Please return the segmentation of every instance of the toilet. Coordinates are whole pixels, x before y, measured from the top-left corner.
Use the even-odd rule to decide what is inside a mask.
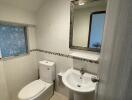
[[[40,79],[34,81],[30,83],[20,90],[19,94],[18,95],[19,100],[48,100],[52,97],[53,93],[53,86],[54,88],[53,84],[54,85],[53,83],[55,79],[55,63],[53,62],[48,61],[44,60],[45,61],[39,61],[39,73]]]

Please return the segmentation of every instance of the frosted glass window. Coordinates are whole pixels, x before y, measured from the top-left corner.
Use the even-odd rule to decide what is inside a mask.
[[[27,39],[26,27],[18,26],[10,25],[6,25],[0,24],[0,47],[1,51],[0,49],[3,58],[6,57],[17,56],[22,54],[26,54],[28,52]]]
[[[104,28],[105,18],[105,14],[106,16],[105,12],[95,12],[97,13],[93,13],[91,17],[90,33],[90,39],[89,37],[90,41],[89,39],[90,44],[89,42],[89,48],[98,49],[102,48],[101,47],[102,40]]]

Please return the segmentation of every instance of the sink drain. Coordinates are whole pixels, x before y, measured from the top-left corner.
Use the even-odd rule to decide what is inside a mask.
[[[78,84],[77,87],[81,87],[82,86]]]

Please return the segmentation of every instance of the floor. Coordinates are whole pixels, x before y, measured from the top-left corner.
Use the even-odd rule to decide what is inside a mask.
[[[59,93],[55,92],[54,96],[49,100],[67,100],[69,99],[65,96]]]

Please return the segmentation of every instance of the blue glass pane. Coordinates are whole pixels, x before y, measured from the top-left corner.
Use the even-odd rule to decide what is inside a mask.
[[[91,29],[90,38],[90,46],[89,44],[90,48],[100,48],[101,46],[102,39],[104,27],[105,19],[105,13],[100,13],[98,14],[93,14],[92,17]]]
[[[17,56],[17,55],[27,53],[26,40],[24,31],[24,27],[15,26],[7,25],[0,25],[0,47],[2,55],[2,57]]]

